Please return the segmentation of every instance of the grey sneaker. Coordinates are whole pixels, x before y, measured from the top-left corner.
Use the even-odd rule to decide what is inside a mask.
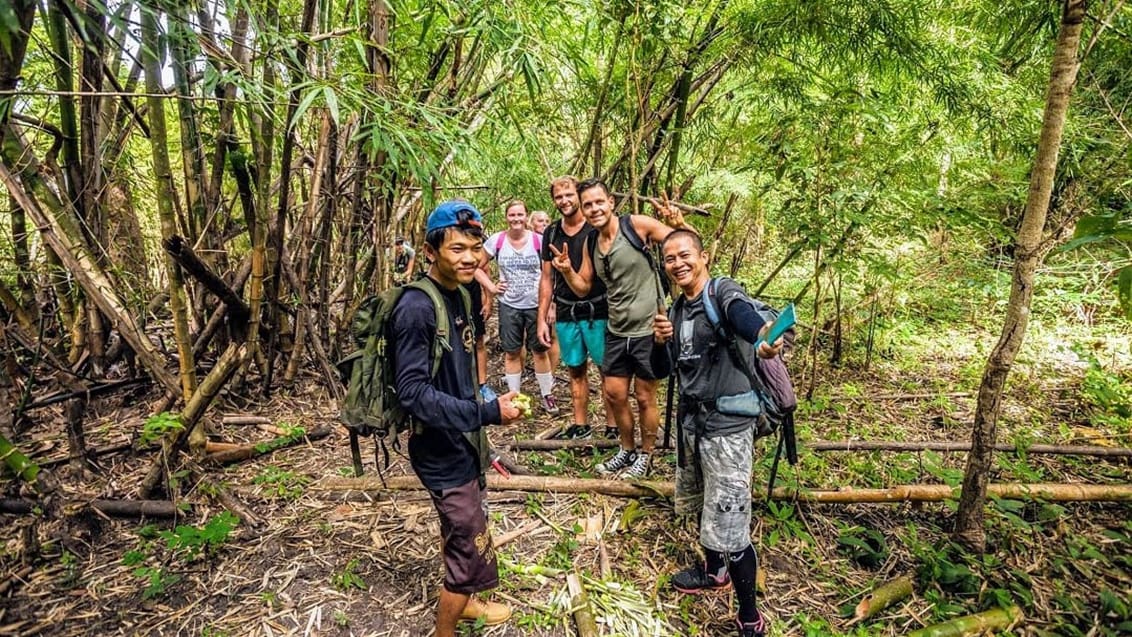
[[[625,479],[642,479],[646,477],[649,470],[649,465],[650,455],[642,452],[637,454],[632,464],[626,470],[622,476]]]
[[[629,451],[624,449],[619,449],[615,455],[606,461],[595,466],[595,470],[600,474],[611,474],[632,465],[636,459],[637,454],[633,451]]]
[[[542,397],[542,410],[547,414],[552,416],[559,414],[560,410],[557,404],[557,402],[553,395],[547,394]]]

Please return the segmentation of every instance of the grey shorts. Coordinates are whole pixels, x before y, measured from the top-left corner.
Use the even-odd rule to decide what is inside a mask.
[[[677,468],[674,505],[677,515],[700,515],[700,542],[705,548],[715,551],[730,553],[744,550],[750,543],[751,507],[751,476],[753,456],[753,433],[749,430],[713,438],[701,437],[699,443],[699,463],[694,462],[693,449],[694,439],[691,431],[684,430],[683,442],[687,461],[684,468]]]
[[[513,354],[519,352],[525,344],[528,350],[534,352],[545,352],[548,348],[539,341],[537,335],[537,309],[516,309],[500,302],[499,307],[499,329],[500,343],[504,352]]]

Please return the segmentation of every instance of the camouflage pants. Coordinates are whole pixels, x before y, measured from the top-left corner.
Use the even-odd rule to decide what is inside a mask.
[[[753,457],[753,436],[750,430],[717,437],[700,437],[698,464],[693,453],[694,435],[685,428],[682,443],[685,449],[686,467],[677,468],[674,503],[677,516],[700,514],[700,544],[706,548],[715,551],[730,553],[741,551],[750,545],[751,503],[751,472]]]

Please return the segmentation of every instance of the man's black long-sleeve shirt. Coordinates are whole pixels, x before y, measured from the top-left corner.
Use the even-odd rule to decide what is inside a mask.
[[[409,439],[409,457],[414,470],[426,488],[440,490],[465,484],[482,473],[477,453],[463,434],[476,431],[483,426],[501,422],[498,401],[482,404],[476,400],[477,383],[473,373],[475,354],[471,322],[466,314],[460,290],[448,290],[436,283],[447,308],[451,329],[449,340],[451,348],[443,352],[437,376],[431,377],[431,357],[437,324],[433,303],[425,292],[411,288],[406,290],[391,314],[390,337],[393,345],[396,388],[401,404],[423,428]]]

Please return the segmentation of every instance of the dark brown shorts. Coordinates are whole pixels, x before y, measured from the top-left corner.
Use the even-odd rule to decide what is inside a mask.
[[[445,589],[454,593],[469,594],[490,590],[498,586],[498,567],[491,537],[487,528],[486,491],[480,487],[478,478],[463,485],[440,491],[430,490],[431,497],[439,516],[442,539],[442,551],[446,574],[444,584]]]

